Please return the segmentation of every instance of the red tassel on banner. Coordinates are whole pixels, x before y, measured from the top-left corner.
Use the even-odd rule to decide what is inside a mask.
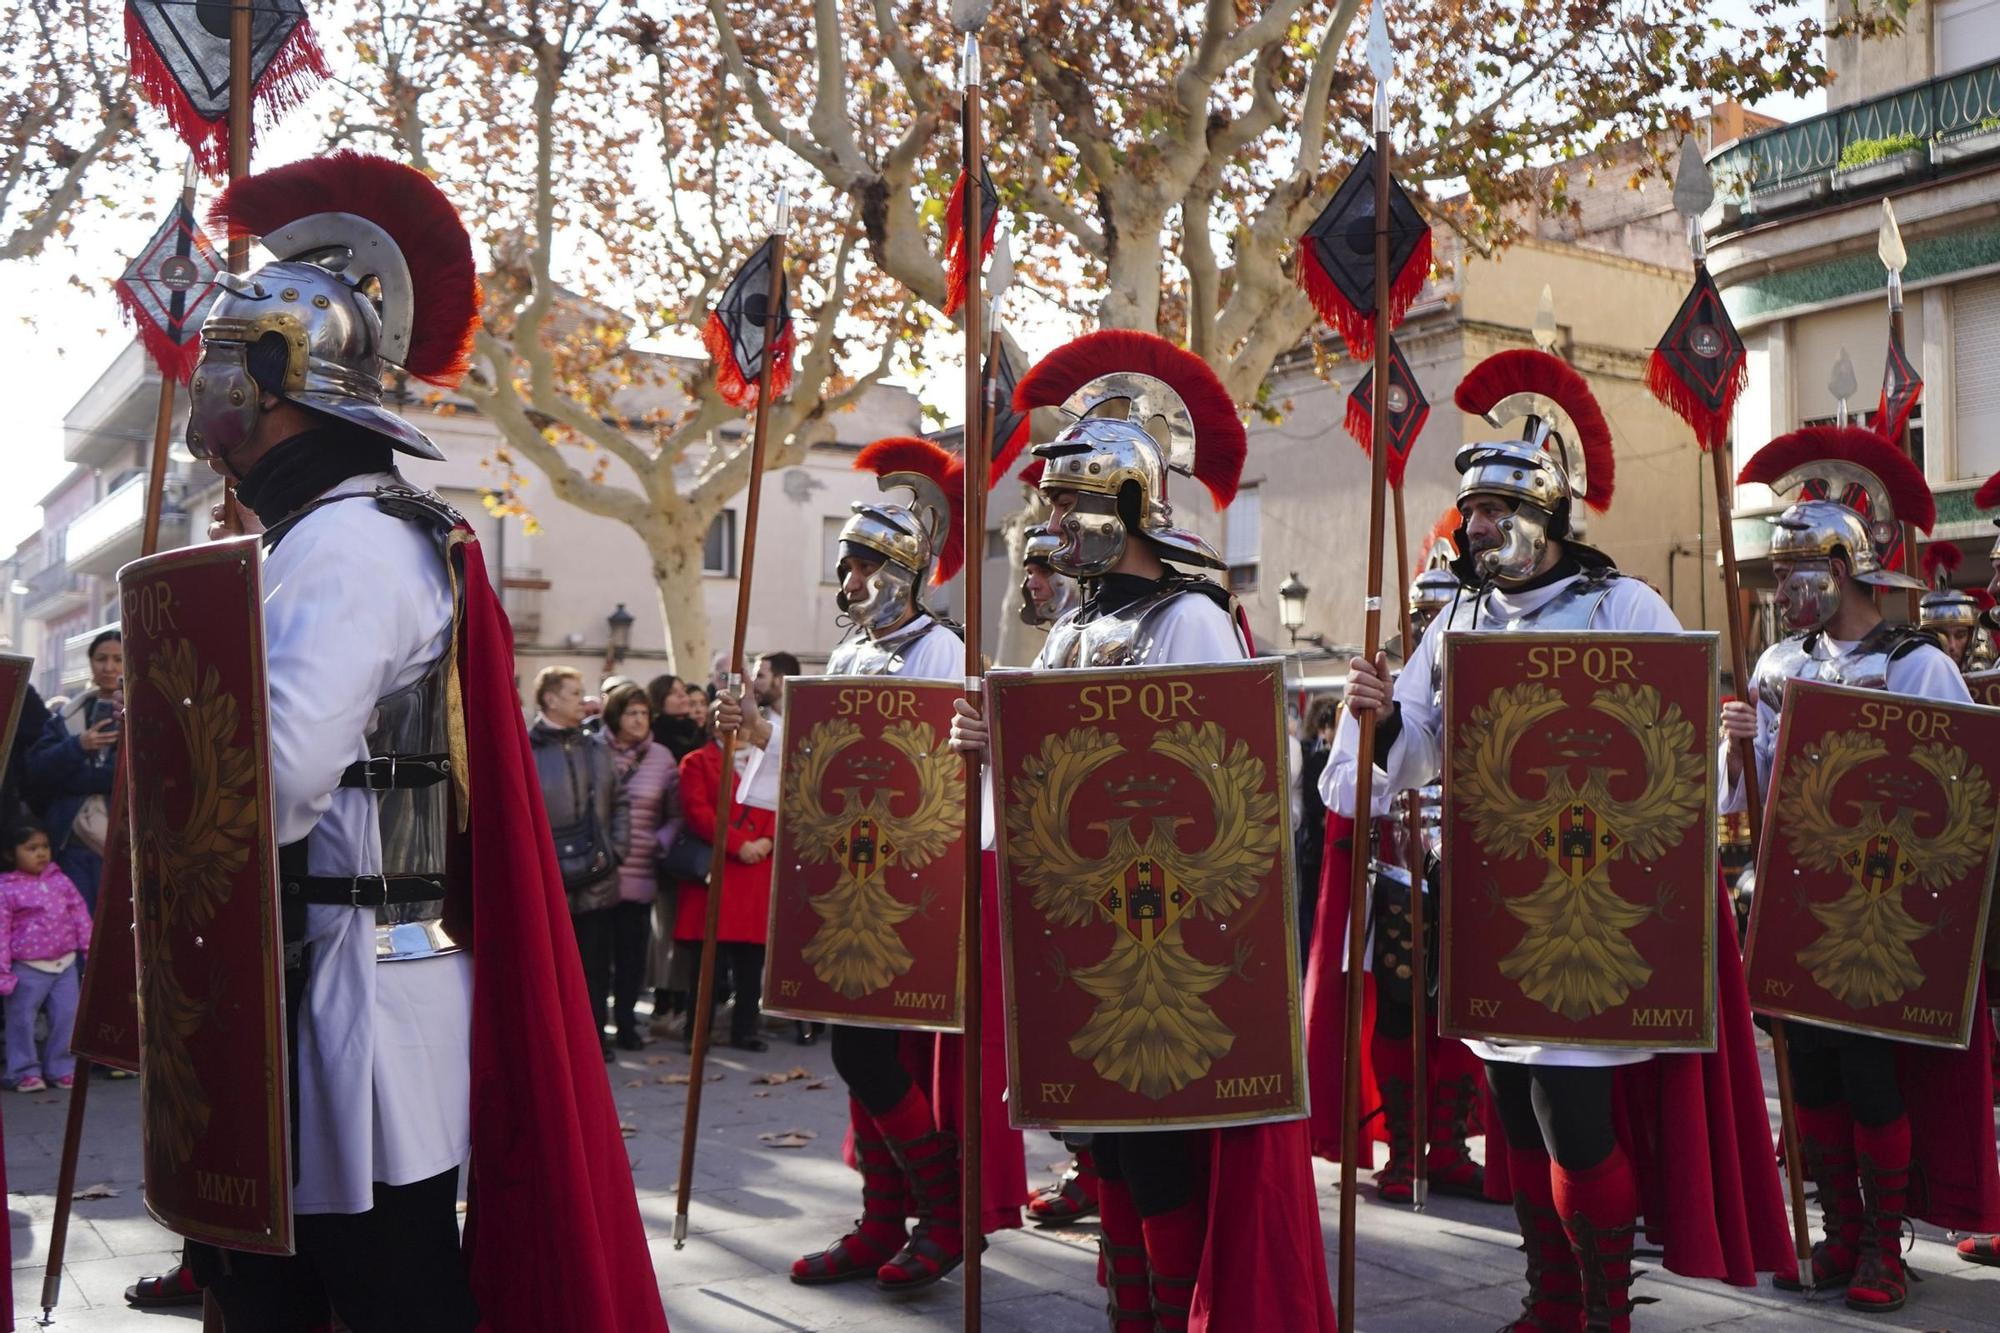
[[[1663,355],[1656,349],[1651,357],[1647,373],[1647,387],[1654,397],[1687,423],[1694,431],[1699,447],[1706,453],[1726,441],[1735,401],[1747,384],[1748,372],[1747,364],[1741,366],[1725,386],[1721,404],[1712,412],[1705,401],[1676,373]]]
[[[943,313],[948,317],[954,317],[963,306],[967,292],[970,268],[963,243],[965,194],[968,179],[962,171],[955,182],[947,202],[945,213],[945,244],[947,275],[947,295]],[[991,255],[997,232],[998,214],[997,210],[985,221],[981,243],[981,263]]]
[[[200,336],[196,334],[183,343],[175,341],[171,335],[145,313],[135,298],[121,284],[113,290],[121,308],[163,376],[170,376],[183,384],[187,383],[198,360],[201,348]]]
[[[1356,396],[1349,394],[1344,422],[1345,430],[1367,456],[1372,445],[1372,411]],[[1392,450],[1390,462],[1394,464],[1395,456]]]
[[[716,368],[716,383],[719,395],[732,406],[747,410],[756,404],[759,390],[758,379],[746,376],[733,355],[730,334],[719,312],[711,312],[703,328],[702,341]],[[773,396],[780,396],[790,387],[793,377],[792,360],[796,339],[790,321],[765,353],[778,357],[772,368],[771,389]]]
[[[192,149],[199,171],[212,178],[226,174],[228,163],[228,116],[209,121],[194,107],[155,48],[135,10],[127,4],[124,19],[126,45],[131,76],[145,101],[161,111],[174,131]],[[252,141],[254,146],[256,122],[260,115],[269,123],[298,106],[331,74],[309,22],[300,21],[273,58],[253,89]]]
[[[1365,362],[1373,357],[1375,310],[1361,310],[1346,299],[1320,262],[1310,235],[1301,239],[1298,248],[1300,283],[1316,313],[1331,327],[1339,332],[1352,359]],[[1399,326],[1424,286],[1433,264],[1433,240],[1427,228],[1418,240],[1408,261],[1393,279],[1390,291],[1391,329]]]

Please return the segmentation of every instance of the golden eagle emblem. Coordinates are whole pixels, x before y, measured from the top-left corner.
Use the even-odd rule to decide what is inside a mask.
[[[962,762],[926,723],[904,721],[889,725],[881,736],[915,774],[914,801],[906,815],[895,814],[890,803],[907,789],[897,783],[895,761],[864,759],[853,766],[855,784],[838,788],[831,806],[822,800],[822,790],[836,758],[864,738],[858,724],[840,717],[815,724],[800,748],[801,761],[790,766],[784,777],[781,803],[789,838],[803,863],[837,865],[840,873],[833,887],[808,899],[823,924],[801,952],[820,980],[851,1000],[881,990],[908,971],[914,960],[896,929],[921,909],[896,897],[884,883],[891,866],[917,870],[946,852],[964,825]]]
[[[1279,797],[1262,761],[1215,724],[1180,723],[1155,735],[1151,753],[1196,775],[1212,803],[1214,838],[1196,852],[1182,849],[1178,835],[1187,817],[1155,814],[1142,835],[1133,829],[1135,815],[1116,816],[1084,826],[1107,840],[1104,854],[1091,858],[1075,850],[1069,816],[1078,790],[1092,773],[1128,752],[1111,734],[1087,726],[1049,737],[1014,782],[1007,810],[1011,872],[1033,890],[1032,906],[1057,925],[1074,926],[1097,920],[1115,927],[1103,961],[1064,972],[1098,1004],[1085,1025],[1070,1037],[1069,1049],[1105,1078],[1157,1101],[1187,1086],[1230,1050],[1236,1037],[1204,999],[1248,960],[1242,951],[1226,962],[1196,959],[1183,939],[1182,922],[1191,914],[1214,919],[1228,918],[1256,894],[1280,850]],[[1139,779],[1138,785],[1162,789],[1160,779]]]
[[[1908,759],[1932,779],[1944,797],[1944,812],[1935,831],[1915,828],[1921,812],[1906,801],[1923,783],[1886,774],[1870,785],[1870,795],[1843,800],[1836,814],[1835,793],[1845,774],[1888,756],[1886,743],[1865,730],[1825,733],[1787,772],[1786,789],[1778,799],[1778,817],[1793,854],[1807,867],[1844,877],[1846,890],[1831,902],[1805,904],[1825,932],[1796,956],[1817,984],[1855,1010],[1892,1002],[1920,986],[1926,978],[1910,946],[1942,925],[1921,923],[1906,906],[1903,890],[1914,885],[1932,889],[1958,879],[1987,853],[1989,846],[1982,818],[1991,797],[1990,783],[1961,747],[1942,743],[1917,746]]]
[[[1653,973],[1627,933],[1663,909],[1669,890],[1654,904],[1638,905],[1621,896],[1612,883],[1612,865],[1622,857],[1652,862],[1699,826],[1707,763],[1695,726],[1650,685],[1617,685],[1593,697],[1587,706],[1632,734],[1639,743],[1644,784],[1629,801],[1614,798],[1611,785],[1628,774],[1605,758],[1611,735],[1578,725],[1554,737],[1558,761],[1524,775],[1539,780],[1539,794],[1527,795],[1513,769],[1516,746],[1571,706],[1560,694],[1541,684],[1497,688],[1460,729],[1452,759],[1455,803],[1474,824],[1478,843],[1489,854],[1504,858],[1541,858],[1548,866],[1539,888],[1503,902],[1506,912],[1526,927],[1518,945],[1499,962],[1502,975],[1518,984],[1524,996],[1575,1022],[1623,1004]],[[1579,786],[1570,775],[1579,766],[1586,776]]]
[[[230,898],[234,882],[246,866],[259,832],[258,777],[253,750],[234,744],[239,718],[237,700],[223,690],[216,669],[199,670],[191,641],[164,642],[148,667],[146,684],[163,697],[185,748],[184,784],[133,784],[136,868],[144,890],[136,900],[147,918],[149,951],[142,987],[144,1067],[148,1084],[148,1141],[174,1171],[186,1163],[209,1123],[209,1099],[193,1063],[188,1044],[209,1017],[208,1006],[190,995],[171,951],[176,932],[204,928]]]

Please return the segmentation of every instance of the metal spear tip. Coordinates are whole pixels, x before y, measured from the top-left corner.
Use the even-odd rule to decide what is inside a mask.
[[[1532,327],[1532,338],[1540,350],[1552,353],[1559,339],[1559,332],[1555,311],[1552,287],[1545,283]]]
[[[952,0],[950,8],[951,21],[955,31],[967,35],[975,34],[982,28],[991,11],[993,0]]]
[[[969,88],[979,85],[982,77],[979,42],[976,31],[965,31],[961,61],[961,88]]]
[[[786,235],[789,231],[790,199],[788,187],[780,185],[775,202],[772,231],[774,235]]]
[[[1001,298],[1014,279],[1015,271],[1011,248],[1010,233],[1000,228],[989,264],[984,286],[987,294],[989,324],[994,318]]]
[[[1882,204],[1883,217],[1878,236],[1878,258],[1891,273],[1899,273],[1907,266],[1908,258],[1891,201],[1885,197]]]
[[[1374,0],[1370,7],[1369,25],[1365,45],[1365,51],[1367,62],[1378,88],[1386,87],[1393,77],[1393,55],[1386,24],[1386,0]]]
[[[1848,350],[1843,346],[1833,367],[1827,387],[1832,397],[1841,401],[1849,399],[1858,391],[1858,378]]]
[[[1715,199],[1714,182],[1697,140],[1691,135],[1683,139],[1673,185],[1673,201],[1676,212],[1686,218],[1695,219],[1704,215]]]

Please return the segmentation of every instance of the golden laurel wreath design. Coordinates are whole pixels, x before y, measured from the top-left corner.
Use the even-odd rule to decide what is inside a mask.
[[[1185,853],[1175,836],[1185,817],[1155,815],[1142,839],[1127,815],[1092,822],[1084,827],[1107,837],[1106,853],[1092,858],[1076,850],[1069,815],[1078,790],[1091,773],[1127,752],[1112,734],[1087,726],[1047,737],[1014,780],[1007,812],[1010,869],[1033,890],[1030,906],[1056,925],[1079,926],[1098,919],[1112,926],[1109,953],[1097,963],[1063,972],[1098,1004],[1088,1020],[1069,1040],[1070,1049],[1106,1079],[1157,1101],[1197,1080],[1234,1045],[1234,1034],[1202,997],[1239,972],[1248,956],[1241,945],[1228,962],[1204,962],[1189,951],[1177,918],[1146,940],[1125,929],[1103,902],[1106,893],[1136,861],[1150,860],[1193,899],[1188,910],[1211,919],[1227,918],[1257,893],[1279,850],[1278,795],[1264,762],[1213,722],[1181,723],[1156,734],[1150,752],[1194,773],[1212,801],[1214,835],[1203,849]]]
[[[1653,973],[1628,933],[1662,910],[1671,891],[1645,906],[1625,899],[1611,883],[1611,865],[1621,856],[1650,862],[1681,841],[1699,823],[1707,761],[1694,725],[1652,685],[1618,685],[1593,696],[1587,707],[1629,731],[1638,740],[1646,782],[1630,801],[1613,798],[1609,784],[1622,773],[1605,765],[1588,766],[1583,784],[1575,784],[1565,763],[1515,775],[1513,754],[1520,740],[1572,706],[1557,691],[1538,683],[1497,688],[1460,729],[1452,763],[1455,795],[1461,812],[1473,822],[1479,847],[1499,858],[1544,857],[1550,865],[1541,885],[1529,894],[1502,900],[1507,913],[1527,927],[1518,945],[1499,962],[1500,974],[1517,983],[1525,997],[1577,1022],[1624,1003]],[[1585,806],[1608,836],[1606,851],[1580,876],[1564,868],[1555,832],[1560,814]],[[1522,778],[1540,778],[1540,793],[1531,795]]]
[[[211,1015],[208,1003],[189,994],[183,968],[173,955],[175,934],[207,926],[230,897],[236,878],[246,866],[259,829],[258,776],[253,751],[233,743],[239,724],[238,701],[224,690],[215,668],[199,669],[192,641],[163,641],[149,664],[146,684],[161,695],[180,733],[185,753],[186,811],[179,821],[169,824],[162,787],[135,784],[137,855],[142,874],[155,891],[140,897],[148,916],[150,950],[143,987],[148,1139],[171,1171],[185,1165],[208,1128],[211,1101],[193,1064],[189,1044]]]
[[[1805,904],[1825,931],[1795,956],[1820,986],[1853,1009],[1865,1009],[1897,1000],[1923,984],[1925,977],[1911,946],[1943,924],[1922,922],[1909,910],[1902,892],[1906,880],[1931,890],[1955,880],[1979,863],[1989,851],[1986,811],[1992,796],[1991,783],[1962,748],[1942,742],[1913,748],[1909,760],[1930,775],[1945,797],[1945,815],[1937,831],[1917,831],[1918,811],[1904,805],[1885,818],[1881,800],[1853,799],[1844,803],[1854,817],[1844,822],[1835,812],[1835,792],[1843,778],[1858,767],[1887,758],[1887,744],[1865,729],[1825,732],[1789,769],[1777,811],[1792,853],[1807,867],[1847,878],[1846,890],[1832,902]],[[1884,886],[1871,888],[1862,853],[1876,839],[1894,840],[1900,851],[1898,873]]]
[[[836,804],[822,802],[822,788],[837,756],[864,738],[853,720],[836,718],[814,724],[801,749],[803,760],[785,773],[781,802],[795,851],[806,864],[838,864],[841,873],[832,887],[807,899],[823,924],[800,953],[821,981],[851,1000],[881,990],[906,973],[915,961],[897,929],[920,910],[920,904],[903,902],[888,890],[881,871],[891,864],[915,871],[935,860],[957,837],[964,823],[962,761],[927,723],[903,721],[887,725],[881,738],[907,761],[916,776],[916,803],[906,816],[893,814],[888,804],[902,789],[885,785],[840,787]],[[872,820],[884,851],[867,877],[854,876],[840,847],[858,820]]]

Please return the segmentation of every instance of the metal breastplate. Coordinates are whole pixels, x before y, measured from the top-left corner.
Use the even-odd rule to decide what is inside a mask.
[[[1509,615],[1493,604],[1491,593],[1457,597],[1447,613],[1443,631],[1524,632],[1590,631],[1597,628],[1596,619],[1603,602],[1620,575],[1615,570],[1589,571],[1574,579],[1541,605],[1520,614]],[[1441,632],[1436,644],[1440,659],[1433,667],[1433,702],[1442,709],[1443,687],[1442,655],[1443,641]]]
[[[1067,613],[1052,626],[1040,659],[1044,668],[1101,667],[1145,664],[1150,658],[1160,618],[1166,607],[1188,590],[1186,584],[1169,580],[1136,602],[1083,623],[1080,608]]]
[[[1766,650],[1757,663],[1755,677],[1759,700],[1774,712],[1781,711],[1786,681],[1796,679],[1874,689],[1886,688],[1888,666],[1914,634],[1908,627],[1884,621],[1846,653],[1829,657],[1821,652],[1821,631],[1810,631],[1781,640]]]
[[[879,639],[863,633],[840,643],[829,656],[827,674],[899,675],[906,654],[940,622],[930,617],[924,617]]]
[[[375,792],[384,876],[446,877],[453,783],[447,780],[412,788],[393,788]],[[446,726],[448,655],[433,663],[422,678],[378,701],[365,738],[371,760],[392,763],[401,756],[446,754],[449,748]],[[378,961],[393,961],[458,951],[441,930],[444,902],[440,899],[419,902],[386,904],[376,907]]]

